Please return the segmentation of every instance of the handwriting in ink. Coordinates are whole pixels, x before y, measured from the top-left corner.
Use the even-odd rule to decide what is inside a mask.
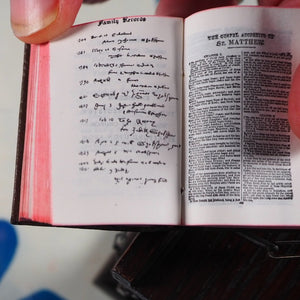
[[[73,52],[76,58],[76,73],[79,74],[78,95],[76,102],[82,134],[78,141],[79,148],[78,155],[78,170],[85,173],[90,172],[109,177],[114,184],[148,186],[167,183],[169,179],[161,174],[169,167],[168,156],[176,154],[181,146],[178,142],[176,128],[170,120],[176,115],[179,98],[175,93],[176,87],[171,87],[172,77],[170,70],[164,67],[168,62],[166,50],[166,39],[158,34],[157,36],[135,34],[134,30],[120,29],[119,24],[124,23],[146,22],[147,18],[139,17],[98,21],[97,27],[102,27],[102,31],[94,32],[75,41],[81,47]],[[160,170],[161,176],[149,176],[147,170],[154,167]],[[105,28],[116,28],[110,31]]]

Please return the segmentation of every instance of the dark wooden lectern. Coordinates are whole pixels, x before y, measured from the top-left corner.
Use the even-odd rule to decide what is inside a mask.
[[[300,242],[300,232],[291,230],[250,230],[210,229],[198,228],[184,229],[180,228],[172,231],[148,232],[135,234],[120,234],[119,239],[123,235],[123,244],[117,243],[115,261],[111,263],[108,269],[115,281],[115,285],[124,299],[147,299],[158,300],[167,299],[171,300],[212,299],[300,299]],[[99,276],[96,283],[103,286],[103,277]]]

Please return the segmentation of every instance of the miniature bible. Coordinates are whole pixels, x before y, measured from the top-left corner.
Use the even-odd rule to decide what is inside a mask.
[[[287,116],[289,91],[293,73],[300,61],[300,9],[288,9],[257,7],[225,7],[198,12],[185,19],[169,17],[149,16],[123,17],[74,26],[63,37],[42,45],[30,45],[25,66],[17,157],[17,163],[12,222],[19,224],[44,224],[52,226],[166,226],[187,225],[250,226],[300,226],[300,143],[290,130]]]

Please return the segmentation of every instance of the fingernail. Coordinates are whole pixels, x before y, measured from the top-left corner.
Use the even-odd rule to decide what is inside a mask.
[[[28,36],[45,28],[49,25],[56,19],[58,12],[59,4],[59,0],[11,0],[11,25],[14,32],[16,36],[21,37]]]

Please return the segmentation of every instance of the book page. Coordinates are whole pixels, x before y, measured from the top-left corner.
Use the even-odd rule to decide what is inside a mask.
[[[254,225],[286,225],[291,226],[300,224],[299,210],[300,206],[300,144],[291,131],[287,120],[288,104],[288,96],[293,72],[299,63],[300,47],[299,27],[300,23],[300,9],[263,8],[259,7],[230,7],[201,12],[188,18],[185,24],[185,76],[186,160],[185,207],[187,224]]]
[[[53,224],[178,224],[180,220],[180,193],[181,123],[182,87],[182,39],[183,23],[181,19],[141,16],[110,19],[75,27],[68,32],[66,36],[50,44],[51,65],[50,70],[51,84],[50,89],[51,99],[52,190]]]

